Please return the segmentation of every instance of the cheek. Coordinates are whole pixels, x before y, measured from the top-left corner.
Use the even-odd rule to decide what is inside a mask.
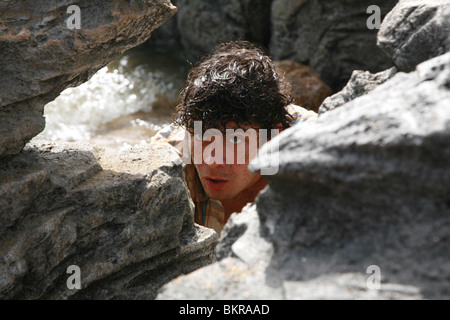
[[[231,172],[233,176],[234,180],[237,185],[244,185],[248,184],[257,178],[257,174],[250,172],[247,165],[235,165],[231,166]]]
[[[191,146],[190,150],[191,154],[191,160],[192,160],[194,164],[201,164],[203,161],[203,152],[206,146],[206,145],[204,142],[194,141],[194,138],[191,138]]]

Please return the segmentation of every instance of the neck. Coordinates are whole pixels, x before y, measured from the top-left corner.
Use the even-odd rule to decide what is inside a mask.
[[[221,202],[225,210],[225,221],[229,221],[228,220],[232,213],[237,212],[241,212],[243,208],[246,204],[254,202],[255,199],[261,190],[265,188],[267,184],[267,180],[263,176],[253,185],[249,188],[244,190],[240,193],[231,199],[223,200]]]

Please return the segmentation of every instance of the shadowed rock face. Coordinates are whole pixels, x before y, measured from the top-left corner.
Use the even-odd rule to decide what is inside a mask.
[[[120,154],[111,153],[92,146],[72,144],[56,144],[34,139],[28,144],[20,155],[10,157],[7,162],[0,163],[0,216],[2,220],[0,227],[0,298],[8,299],[152,299],[161,285],[181,274],[189,272],[215,261],[214,248],[218,236],[214,231],[193,224],[193,205],[184,180],[184,166],[174,151],[168,147],[153,149],[136,149]],[[72,264],[81,268],[81,290],[69,290],[66,283],[70,275],[66,271]]]
[[[271,0],[218,0],[214,1],[204,0],[172,0],[178,9],[177,15],[158,29],[151,41],[154,41],[165,44],[169,41],[175,41],[182,45],[190,58],[195,61],[204,55],[209,53],[218,43],[234,40],[247,40],[265,45],[267,45],[270,39],[271,27],[270,20]]]
[[[194,62],[201,56],[209,53],[220,42],[234,40],[247,40],[258,43],[269,49],[271,56],[276,60],[290,60],[310,66],[318,73],[325,83],[335,91],[340,90],[345,84],[354,70],[360,69],[372,72],[379,72],[392,66],[392,61],[376,44],[377,29],[368,30],[367,21],[371,15],[367,13],[367,8],[375,4],[379,6],[381,11],[380,21],[397,4],[398,0],[380,0],[375,2],[370,0],[329,0],[325,1],[303,0],[222,0],[213,2],[205,0],[172,0],[180,12],[155,32],[155,36],[151,41],[166,43],[169,39],[183,45],[185,50]]]
[[[45,121],[42,115],[45,104],[57,97],[61,91],[70,86],[76,86],[86,81],[99,69],[118,57],[126,50],[146,41],[150,36],[151,32],[174,14],[177,9],[167,0],[135,1],[129,2],[117,0],[110,1],[100,0],[89,1],[85,0],[59,1],[41,0],[37,1],[23,0],[10,0],[0,2],[0,156],[20,153],[26,142],[44,129]],[[72,15],[66,11],[70,5],[76,5],[80,7],[81,29],[68,29],[66,20]]]
[[[392,66],[391,59],[376,46],[377,29],[371,30],[367,28],[367,21],[370,16],[367,12],[368,7],[375,4],[380,7],[382,19],[395,5],[397,0],[372,1],[368,0],[332,0],[324,1],[302,0],[273,0],[271,15],[272,33],[270,44],[270,52],[276,60],[291,60],[311,66],[334,91],[340,90],[345,84],[354,70],[366,70],[372,72],[379,72]]]
[[[368,93],[320,116],[318,120],[299,124],[283,132],[261,148],[258,158],[250,166],[254,171],[273,163],[275,158],[279,159],[280,167],[276,175],[268,177],[270,184],[258,197],[255,204],[244,208],[242,213],[233,215],[223,231],[217,250],[220,261],[171,282],[163,287],[157,299],[187,298],[198,299],[305,299],[309,298],[332,299],[355,299],[374,298],[378,299],[415,298],[449,299],[450,273],[448,238],[450,227],[450,52],[420,64],[414,72],[407,74],[401,72]],[[371,290],[366,284],[373,272],[373,265],[380,271],[381,286],[379,290]],[[269,152],[275,143],[279,143],[279,152]]]

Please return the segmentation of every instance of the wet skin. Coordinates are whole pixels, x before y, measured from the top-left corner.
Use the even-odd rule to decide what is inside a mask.
[[[205,134],[203,137],[193,136],[192,141],[195,139],[201,143],[202,149],[203,160],[201,164],[194,164],[205,192],[211,199],[220,200],[225,210],[226,220],[234,212],[240,212],[245,205],[254,201],[259,192],[267,185],[267,180],[259,173],[253,173],[248,170],[248,163],[256,156],[256,152],[259,147],[259,134],[256,126],[238,126],[235,122],[231,122],[226,125],[226,129],[236,129],[240,128],[248,132],[247,130],[253,128],[256,135],[255,144],[250,147],[252,142],[250,136],[238,133],[229,135],[213,136],[205,139]],[[211,148],[214,141],[217,146],[222,145],[223,149],[216,151],[220,148]],[[233,151],[234,158],[232,157],[227,158],[227,152]],[[195,152],[192,145],[192,155]],[[222,163],[216,160],[222,158]],[[242,151],[245,145],[245,152]]]

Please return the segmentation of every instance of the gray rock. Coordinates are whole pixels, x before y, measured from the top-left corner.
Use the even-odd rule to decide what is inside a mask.
[[[416,66],[420,63],[436,56],[441,55],[450,50],[450,44],[448,41],[450,33],[450,0],[427,0],[423,1],[407,0],[401,0],[397,5],[385,18],[378,34],[378,46],[384,50],[393,60],[399,70],[408,72],[414,70]]]
[[[375,74],[365,71],[355,70],[346,86],[339,92],[325,99],[318,110],[319,115],[339,107],[356,98],[366,94],[393,77],[397,72],[397,68],[393,67],[389,69]]]
[[[324,81],[337,93],[347,82],[354,70],[366,70],[375,73],[392,67],[392,62],[386,54],[376,46],[377,29],[369,30],[367,26],[367,21],[371,15],[367,13],[367,8],[375,3],[370,0],[332,0],[324,1],[302,0],[274,0],[272,6],[272,34],[270,44],[270,51],[275,60],[292,60],[310,66],[319,73]],[[381,8],[381,19],[395,6],[398,0],[384,0],[375,2]]]
[[[218,43],[233,40],[248,40],[266,47],[275,60],[289,60],[308,65],[318,71],[324,81],[336,91],[343,87],[355,69],[368,70],[372,72],[378,72],[392,67],[392,61],[376,44],[377,30],[368,30],[367,21],[370,17],[366,10],[374,2],[369,0],[341,0],[323,1],[301,0],[254,0],[236,1],[222,0],[213,2],[204,0],[174,0],[173,2],[178,8],[178,13],[154,32],[149,43],[180,43],[194,64],[198,58],[210,52]],[[381,19],[395,6],[397,0],[376,1],[381,10]]]
[[[264,270],[256,269],[236,258],[226,258],[218,262],[193,272],[188,275],[179,277],[165,285],[157,296],[155,300],[259,300],[282,299],[283,295],[282,288],[274,288],[266,283],[266,275]]]
[[[11,156],[5,161],[0,162],[0,215],[3,219],[0,228],[0,299],[152,299],[160,286],[179,275],[190,272],[215,261],[214,247],[217,241],[217,235],[213,230],[194,225],[193,217],[193,205],[184,180],[184,165],[174,151],[168,147],[154,148],[134,148],[129,151],[118,154],[87,145],[53,143],[34,138],[19,155]],[[81,290],[68,289],[66,282],[70,275],[66,271],[70,265],[79,266],[81,271]]]
[[[270,184],[259,195],[254,206],[247,206],[241,213],[233,215],[223,232],[218,250],[220,261],[175,280],[162,287],[156,299],[188,298],[203,299],[219,299],[232,296],[236,299],[316,299],[450,299],[450,268],[448,239],[450,225],[450,53],[420,64],[412,74],[399,73],[367,94],[321,116],[318,120],[299,124],[283,132],[260,149],[259,158],[251,164],[252,171],[264,168],[276,157],[280,164],[278,174],[268,177]],[[380,288],[373,288],[373,277],[380,275]],[[271,152],[271,145],[279,143],[279,152]]]
[[[90,1],[86,0],[56,1],[46,0],[32,1],[12,0],[0,3],[0,156],[19,153],[27,142],[44,129],[45,123],[43,112],[45,104],[55,99],[61,91],[70,86],[76,86],[88,80],[97,70],[121,56],[124,51],[145,41],[150,37],[151,32],[176,12],[176,8],[172,6],[169,0],[134,1],[130,2],[116,0],[110,1],[100,0]],[[71,15],[66,9],[71,5],[80,6],[81,29],[69,29],[66,22]]]
[[[249,205],[243,209],[244,214],[233,215],[228,224],[227,223],[222,232],[221,240],[216,248],[216,254],[218,259],[221,260],[228,257],[237,258],[241,260],[247,264],[256,268],[259,266],[265,266],[269,262],[266,258],[271,256],[273,252],[273,245],[263,239],[253,244],[250,251],[248,247],[249,240],[259,236],[261,231],[261,226],[258,215],[254,205]]]

